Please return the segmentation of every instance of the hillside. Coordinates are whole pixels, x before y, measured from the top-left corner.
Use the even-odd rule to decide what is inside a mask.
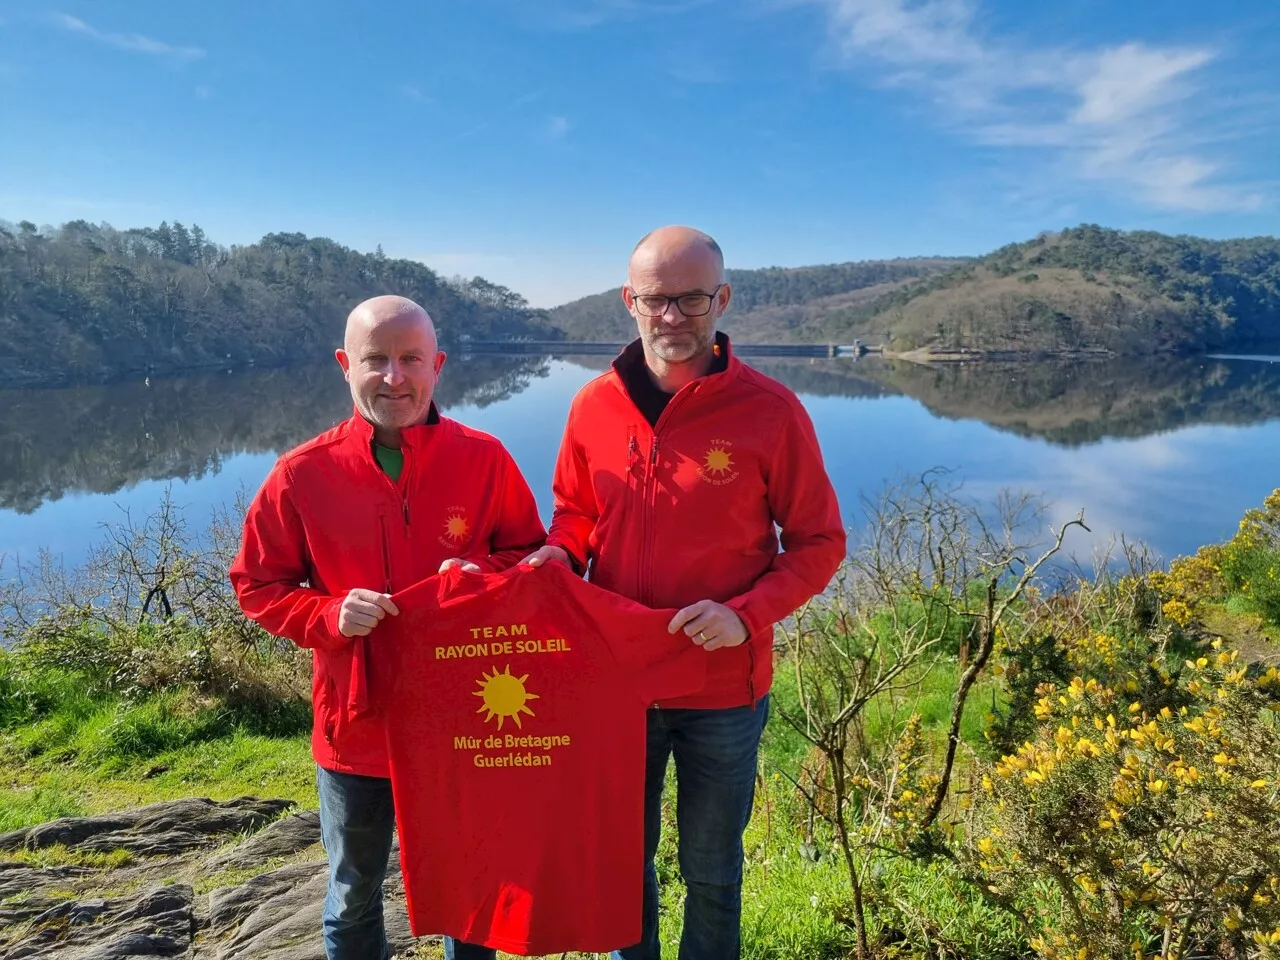
[[[828,315],[872,302],[908,283],[954,268],[966,261],[953,258],[920,258],[858,262],[795,268],[773,267],[755,270],[726,270],[726,278],[732,285],[734,300],[720,327],[740,342],[782,342],[812,340],[807,334]],[[621,302],[620,287],[559,306],[548,312],[550,322],[570,340],[630,341],[636,334],[635,322]]]
[[[381,293],[399,293],[419,301],[433,314],[445,343],[463,332],[486,338],[524,335],[553,336],[540,311],[532,310],[519,294],[481,279],[448,282],[422,263],[353,251],[328,239],[276,232],[251,245],[224,248],[210,241],[199,227],[162,223],[159,227],[124,230],[77,221],[44,231],[25,221],[13,227],[0,222],[0,375],[8,385],[49,385],[110,380],[145,371],[163,372],[203,366],[275,365],[327,358],[339,343],[345,316],[358,301]]]
[[[1147,232],[1122,232],[1088,225],[1005,247],[978,260],[883,296],[873,303],[830,313],[819,327],[817,338],[859,336],[900,349],[1054,352],[1104,351],[1116,354],[1188,353],[1227,349],[1253,349],[1280,341],[1280,240],[1268,237],[1220,241]]]
[[[742,341],[851,342],[854,338],[900,350],[1075,353],[1095,351],[1127,355],[1257,348],[1280,341],[1280,240],[1270,237],[1217,241],[1147,232],[1127,233],[1088,225],[1010,245],[975,260],[900,260],[782,270],[728,271],[735,297],[721,327]],[[634,323],[624,311],[616,290],[567,304],[550,312],[550,320],[571,339],[633,337]]]

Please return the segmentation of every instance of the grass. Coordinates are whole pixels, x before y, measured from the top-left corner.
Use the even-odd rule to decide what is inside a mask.
[[[78,799],[68,792],[53,785],[34,783],[26,786],[0,786],[0,833],[6,832],[34,825],[58,818],[83,815],[86,811]],[[6,776],[13,777],[17,772],[11,764],[7,762],[3,765],[9,769]]]
[[[117,697],[94,701],[70,683],[61,699],[48,705],[42,715],[0,731],[0,830],[7,831],[65,816],[87,815],[195,795],[221,800],[247,795],[283,797],[310,808],[317,804],[314,765],[304,730],[288,735],[268,735],[254,731],[256,724],[239,722],[221,703],[178,692],[156,694],[136,703]]]
[[[75,866],[110,869],[126,866],[134,861],[133,855],[127,850],[119,849],[107,852],[86,850],[82,851],[69,848],[62,844],[56,844],[34,849],[22,849],[6,852],[5,858],[11,862],[22,863],[33,867],[46,868],[60,866]]]
[[[950,722],[953,696],[962,670],[954,659],[944,659],[927,668],[921,668],[911,680],[910,690],[894,695],[886,693],[872,700],[865,709],[866,736],[871,743],[884,743],[896,738],[901,732],[906,719],[914,713],[920,715],[923,729],[932,732],[945,732]],[[772,697],[775,709],[766,732],[763,749],[766,769],[772,765],[792,772],[811,747],[808,742],[777,713],[780,708],[796,712],[797,700],[795,674],[784,666],[780,666],[775,676]],[[974,686],[969,695],[961,723],[961,737],[965,743],[977,747],[985,743],[986,716],[998,700],[999,683],[985,675]]]

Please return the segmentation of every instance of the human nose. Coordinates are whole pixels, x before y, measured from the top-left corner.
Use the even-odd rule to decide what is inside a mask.
[[[384,376],[384,380],[390,385],[396,385],[404,380],[404,372],[401,364],[393,360],[388,363]]]
[[[669,299],[661,315],[664,322],[671,325],[675,325],[683,322],[684,316],[680,310],[675,299]]]

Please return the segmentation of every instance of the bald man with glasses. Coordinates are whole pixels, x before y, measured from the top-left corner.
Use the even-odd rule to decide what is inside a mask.
[[[637,323],[639,338],[623,350],[608,372],[582,388],[572,404],[553,479],[554,513],[547,545],[526,558],[533,565],[557,561],[587,575],[593,583],[654,608],[677,608],[669,631],[682,631],[709,652],[706,686],[694,696],[659,704],[648,712],[645,813],[643,940],[613,954],[621,960],[658,960],[658,890],[653,860],[659,841],[663,787],[669,760],[675,760],[679,863],[687,889],[679,960],[734,960],[739,956],[744,831],[752,811],[760,741],[767,717],[773,666],[773,626],[825,588],[845,555],[845,533],[810,418],[792,391],[741,362],[716,326],[732,299],[720,246],[708,234],[674,225],[648,233],[632,252],[622,298]]]

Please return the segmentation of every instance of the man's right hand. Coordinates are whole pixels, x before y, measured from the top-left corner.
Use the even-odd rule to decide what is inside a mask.
[[[522,562],[536,568],[548,562],[559,563],[567,568],[572,569],[567,551],[558,546],[546,545],[526,557]]]
[[[338,628],[340,634],[346,637],[367,636],[387,614],[398,615],[398,609],[387,594],[367,589],[356,588],[351,590],[343,600],[339,609]]]

